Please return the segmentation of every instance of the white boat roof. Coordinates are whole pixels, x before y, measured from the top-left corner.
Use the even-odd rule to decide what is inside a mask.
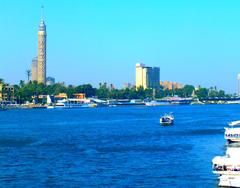
[[[105,102],[107,101],[94,98],[92,98],[90,99],[98,103],[107,103]]]
[[[240,120],[236,120],[238,121],[233,121],[229,123],[229,126],[233,126],[240,125]]]

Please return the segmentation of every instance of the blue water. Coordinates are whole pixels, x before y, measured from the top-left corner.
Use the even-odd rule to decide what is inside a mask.
[[[77,109],[53,110],[41,109],[11,110],[0,112],[0,187],[118,187],[217,187],[217,177],[211,173],[211,159],[217,155],[223,155],[226,149],[223,135],[225,126],[227,122],[240,118],[240,105],[201,105],[199,106],[177,106],[155,107],[124,107]],[[164,127],[159,125],[159,117],[166,112],[174,112],[175,122],[174,126]]]

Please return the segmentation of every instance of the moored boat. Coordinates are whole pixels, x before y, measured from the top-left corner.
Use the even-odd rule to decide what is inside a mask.
[[[217,184],[221,187],[240,187],[240,177],[233,176],[227,175],[223,175],[219,177],[219,184]]]
[[[212,169],[213,173],[219,175],[219,186],[230,187],[240,187],[240,148],[238,145],[240,142],[240,128],[238,127],[234,127],[232,126],[236,126],[240,125],[240,121],[234,121],[228,124],[232,127],[231,128],[225,128],[225,132],[224,136],[226,140],[230,143],[226,151],[226,155],[224,156],[217,156],[212,159],[212,163],[213,167]],[[234,142],[236,143],[231,143]]]
[[[219,176],[219,186],[223,186],[240,187],[240,148],[236,148],[232,147],[234,148],[228,148],[225,156],[218,156],[214,157],[212,161],[213,167],[212,169],[214,174],[218,174]]]
[[[154,101],[146,102],[145,105],[148,106],[160,106],[171,105],[171,103],[167,102],[152,100]]]
[[[97,107],[97,104],[93,103],[92,103],[89,101],[84,100],[80,99],[64,99],[62,100],[58,100],[56,104],[55,103],[55,108],[88,108]]]
[[[240,148],[231,148],[231,147],[227,149],[226,154],[225,156],[218,156],[214,157],[212,161],[213,167],[213,172],[214,174],[225,175],[236,175],[240,177]]]

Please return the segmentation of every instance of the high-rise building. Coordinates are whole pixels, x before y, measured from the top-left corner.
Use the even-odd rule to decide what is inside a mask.
[[[38,81],[38,61],[37,57],[36,57],[32,59],[32,70],[31,71],[32,75],[32,79],[30,80],[34,81]]]
[[[238,88],[237,95],[240,96],[240,72],[237,76],[238,86]]]
[[[148,67],[143,64],[136,63],[136,88],[143,87],[145,89],[147,88],[158,89],[160,85],[160,68],[158,67]]]
[[[41,83],[46,84],[46,37],[47,35],[46,30],[46,26],[44,22],[43,16],[43,12],[42,15],[40,22],[38,33],[38,83]]]
[[[184,85],[176,82],[164,81],[160,81],[160,85],[165,89],[171,90],[176,89],[180,89],[184,87]]]

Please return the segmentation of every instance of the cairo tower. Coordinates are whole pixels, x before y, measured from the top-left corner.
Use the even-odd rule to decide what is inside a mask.
[[[47,37],[46,30],[46,26],[44,22],[43,15],[43,13],[40,22],[38,33],[38,83],[42,83],[45,84],[46,82],[46,35]]]

